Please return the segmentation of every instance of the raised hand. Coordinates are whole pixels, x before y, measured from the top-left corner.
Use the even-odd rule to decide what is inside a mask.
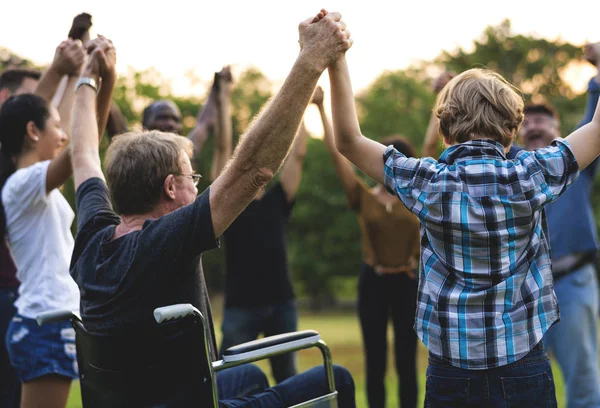
[[[69,32],[68,37],[76,40],[76,39],[80,40],[85,43],[89,40],[89,30],[92,26],[91,15],[87,13],[82,13],[74,17],[72,25]]]
[[[322,106],[324,101],[324,92],[321,86],[317,86],[314,93],[312,97],[311,103],[312,103],[318,106]]]
[[[85,61],[85,51],[80,40],[68,39],[64,41],[57,47],[54,59],[51,66],[59,75],[78,75],[81,71],[81,69]]]
[[[317,15],[306,20],[299,24],[299,42],[301,50],[300,55],[304,57],[309,64],[317,70],[322,71],[338,60],[352,45],[353,41],[351,38],[349,30],[346,29],[346,25],[341,19],[341,14],[336,12],[330,13],[323,9]]]
[[[447,71],[443,72],[434,80],[433,85],[433,90],[436,94],[440,92],[446,85],[456,74],[452,72],[445,72]]]
[[[233,77],[231,71],[231,66],[224,66],[220,72],[216,72],[214,79],[216,85],[221,94],[226,96],[231,94],[233,90]]]
[[[87,52],[91,56],[85,71],[94,76],[98,76],[104,80],[110,78],[114,79],[116,76],[116,50],[111,40],[110,40],[103,36],[99,35],[97,38],[87,44]]]

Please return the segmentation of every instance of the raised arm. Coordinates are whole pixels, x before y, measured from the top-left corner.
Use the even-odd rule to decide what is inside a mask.
[[[279,168],[289,149],[318,80],[323,71],[351,46],[352,42],[339,13],[328,13],[324,10],[316,17],[302,22],[299,26],[301,51],[282,87],[266,108],[262,111],[238,144],[232,160],[212,185],[210,196],[210,205],[215,236],[220,236],[245,207],[252,201],[256,194],[273,176]]]
[[[72,140],[71,147],[74,178],[76,190],[85,181],[90,178],[96,177],[104,179],[101,167],[99,153],[99,139],[102,135],[98,133],[98,122],[96,114],[96,91],[91,86],[83,85],[77,88],[72,130]],[[82,77],[93,79],[96,83],[100,83],[100,79],[114,69],[116,58],[116,51],[110,42],[106,40],[99,44],[93,49],[83,73]]]
[[[571,145],[580,168],[582,170],[594,161],[594,160],[600,153],[600,103],[598,103],[598,92],[595,93],[591,92],[588,96],[588,102],[584,119],[581,123],[581,127],[569,135],[566,139]],[[592,80],[597,83],[591,84],[590,89],[598,90],[592,85],[600,85],[600,43],[593,44],[587,44],[584,49],[585,57],[588,61],[596,66],[598,70],[598,75]]]
[[[312,102],[318,107],[322,122],[324,134],[324,142],[327,150],[332,158],[336,172],[339,178],[351,208],[356,208],[358,201],[357,189],[358,183],[354,170],[350,162],[337,151],[334,140],[333,130],[330,122],[324,107],[324,95],[321,88],[317,86]]]
[[[219,176],[232,154],[232,118],[231,120],[232,110],[231,101],[233,86],[233,81],[230,68],[225,66],[219,73],[215,73],[215,83],[217,90],[217,118],[214,135],[215,139],[214,145],[213,158],[211,167],[210,180],[213,181]]]
[[[104,57],[100,53],[101,67],[102,70],[101,75],[101,84],[97,96],[97,120],[98,134],[101,139],[107,126],[108,119],[111,112],[112,96],[117,77],[115,63],[107,64],[103,59]],[[98,38],[88,44],[88,53],[92,54],[96,47],[107,47],[106,41],[114,48],[111,41],[102,36],[98,36]],[[113,54],[116,55],[116,50]]]
[[[288,202],[292,202],[295,198],[301,181],[303,164],[307,149],[307,143],[309,136],[309,134],[303,122],[301,122],[291,150],[284,163],[280,172],[279,180],[286,196]]]
[[[70,135],[71,127],[71,116],[73,108],[74,98],[74,88],[85,59],[85,53],[79,42],[69,40],[64,48],[60,51],[58,59],[60,63],[65,63],[65,66],[69,66],[72,71],[64,72],[68,77],[64,91],[57,109],[61,118],[61,125],[65,133]],[[61,153],[50,162],[47,173],[46,180],[46,192],[48,193],[57,188],[63,185],[72,174],[71,154],[70,147],[67,146]]]
[[[218,125],[218,108],[219,100],[218,83],[217,75],[215,75],[214,82],[206,102],[201,110],[198,112],[196,125],[187,136],[193,143],[195,156],[199,155],[202,150],[211,130]]]
[[[575,156],[581,170],[585,168],[597,158],[600,153],[600,104],[597,104],[592,120],[569,135],[566,139],[570,144]]]
[[[384,184],[384,170],[383,155],[385,151],[385,146],[362,135],[358,121],[348,67],[345,56],[342,56],[336,63],[329,67],[329,75],[331,84],[333,124],[336,148],[339,152],[370,177],[379,183]]]
[[[107,135],[110,139],[115,136],[129,131],[127,121],[120,109],[118,105],[112,100],[108,118],[106,128]]]
[[[69,39],[64,41],[57,47],[53,61],[43,74],[34,93],[50,102],[57,90],[63,76],[67,75],[74,76],[78,76],[80,67],[83,62],[85,57],[85,53],[81,45],[81,41]]]

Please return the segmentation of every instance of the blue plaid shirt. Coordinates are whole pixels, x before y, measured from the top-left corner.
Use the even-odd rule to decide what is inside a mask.
[[[449,147],[437,161],[430,158],[417,159],[404,156],[390,146],[384,154],[385,184],[421,221],[421,257],[415,330],[430,352],[448,361],[454,366],[466,369],[487,369],[509,364],[525,356],[542,338],[547,329],[558,320],[558,307],[552,280],[548,234],[543,207],[560,196],[579,176],[578,164],[567,142],[559,138],[548,147],[532,151],[522,151],[512,160],[506,159],[502,145],[490,140],[475,140]]]

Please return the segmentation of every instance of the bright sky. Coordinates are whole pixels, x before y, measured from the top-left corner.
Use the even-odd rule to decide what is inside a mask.
[[[10,0],[3,3],[3,20],[0,24],[0,44],[18,54],[39,63],[49,63],[57,45],[66,35],[74,15],[84,11],[92,13],[94,26],[91,34],[100,33],[112,39],[118,49],[118,70],[125,73],[129,67],[139,70],[153,66],[171,81],[175,93],[203,95],[212,73],[228,63],[233,65],[234,73],[250,65],[257,67],[277,86],[282,83],[297,55],[297,24],[322,8],[341,12],[355,41],[348,57],[355,90],[363,89],[382,72],[407,67],[411,61],[434,58],[443,50],[452,50],[459,46],[469,46],[487,26],[497,24],[507,17],[511,20],[515,32],[536,35],[554,40],[558,38],[577,44],[600,40],[596,11],[589,1],[578,0],[537,2],[520,0],[504,0],[492,3],[472,0],[386,1],[299,0],[294,1],[254,0],[189,1],[177,0],[144,2],[124,0],[42,0],[26,1]],[[203,81],[192,90],[186,75],[191,71]],[[576,85],[579,89],[587,80],[589,76]],[[328,89],[325,75],[320,81]]]

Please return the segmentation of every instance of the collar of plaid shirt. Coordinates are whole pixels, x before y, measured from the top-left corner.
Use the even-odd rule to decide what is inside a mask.
[[[431,353],[448,361],[454,366],[469,369],[487,369],[509,364],[523,357],[541,340],[544,333],[558,318],[558,307],[552,285],[547,228],[542,206],[555,199],[577,178],[578,168],[571,150],[566,142],[558,140],[549,147],[532,152],[523,151],[513,160],[507,160],[502,145],[492,140],[474,140],[447,148],[439,160],[407,158],[390,147],[384,154],[386,187],[397,196],[421,220],[421,256],[418,300],[415,327],[417,333]]]

